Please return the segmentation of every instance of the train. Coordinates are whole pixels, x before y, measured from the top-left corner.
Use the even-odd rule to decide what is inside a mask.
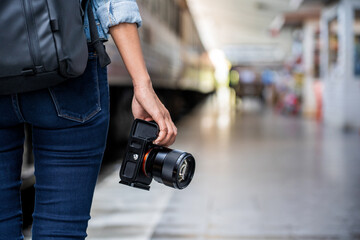
[[[215,90],[214,69],[207,52],[202,43],[193,18],[187,4],[186,0],[137,0],[143,23],[139,30],[140,37],[145,60],[155,90],[158,95],[171,114],[175,122]],[[125,145],[133,119],[131,108],[131,104],[133,93],[132,82],[114,43],[110,37],[105,45],[112,62],[108,67],[109,88],[111,97],[110,104],[110,127],[104,161],[112,160],[121,158],[121,150]],[[22,175],[22,190],[27,191],[35,182],[31,141],[31,127],[25,125],[26,135]],[[30,207],[22,207],[27,210]]]

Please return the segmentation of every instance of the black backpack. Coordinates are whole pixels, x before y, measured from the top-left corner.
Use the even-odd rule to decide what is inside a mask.
[[[84,71],[86,67],[88,55],[88,47],[83,25],[83,11],[85,4],[81,5],[79,0],[0,0],[0,94],[8,94],[24,92],[36,90],[53,86],[70,78],[80,76]],[[110,60],[106,54],[103,44],[99,39],[95,22],[91,7],[89,6],[88,11],[92,42],[93,46],[101,57],[100,62],[103,67],[109,64]],[[82,1],[86,4],[86,0]]]

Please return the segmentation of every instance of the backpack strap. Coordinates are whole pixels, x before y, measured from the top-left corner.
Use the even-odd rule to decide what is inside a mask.
[[[89,0],[82,0],[81,3],[82,16],[83,15],[84,15],[86,9],[86,5],[88,1]]]
[[[105,47],[103,42],[99,37],[97,26],[95,20],[93,11],[92,6],[92,2],[91,0],[85,1],[87,0],[83,0],[82,3],[82,7],[85,7],[87,2],[89,3],[87,8],[87,12],[89,23],[91,41],[90,45],[93,46],[99,57],[99,63],[101,67],[104,67],[111,63],[111,61],[107,53],[106,52]]]

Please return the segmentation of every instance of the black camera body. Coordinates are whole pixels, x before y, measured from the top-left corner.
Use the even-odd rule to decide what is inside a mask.
[[[123,162],[120,171],[120,183],[146,190],[150,189],[150,184],[153,178],[158,182],[177,189],[182,189],[188,186],[192,179],[195,169],[195,159],[191,154],[178,150],[174,150],[153,144],[153,141],[157,138],[159,131],[158,125],[154,122],[148,122],[140,119],[136,119],[132,126]]]

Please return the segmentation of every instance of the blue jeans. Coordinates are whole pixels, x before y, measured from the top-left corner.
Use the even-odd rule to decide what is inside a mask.
[[[24,123],[29,123],[32,127],[32,134],[36,183],[35,184],[35,204],[33,218],[32,240],[65,239],[85,239],[94,189],[105,148],[109,119],[109,95],[106,68],[100,67],[95,53],[90,52],[88,63],[85,73],[80,77],[65,82],[55,87],[28,93],[0,96],[0,240],[7,240],[24,239],[21,232],[22,218],[20,196],[21,172],[24,137]]]

